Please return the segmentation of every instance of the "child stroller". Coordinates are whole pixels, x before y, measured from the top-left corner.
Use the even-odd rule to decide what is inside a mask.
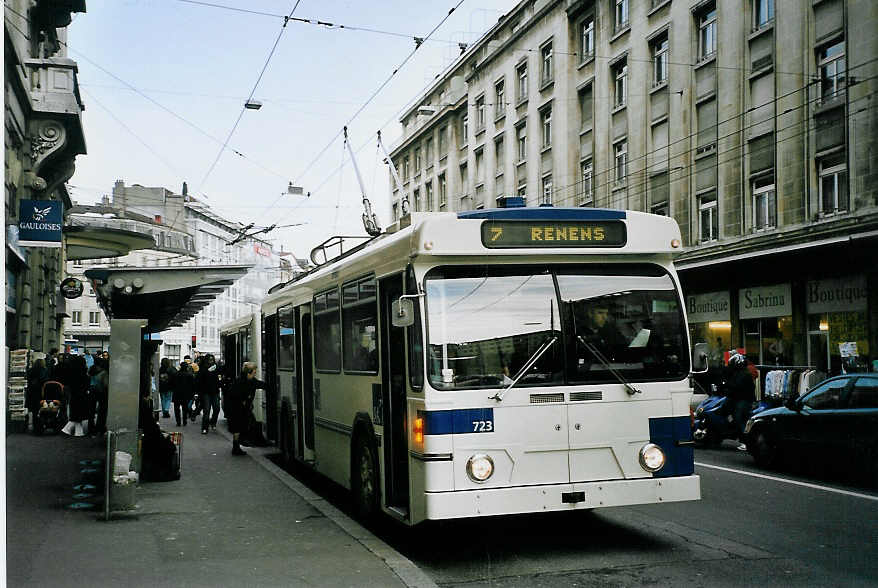
[[[59,382],[50,380],[44,383],[41,390],[41,398],[37,414],[34,420],[34,433],[39,436],[45,429],[51,429],[58,433],[67,421],[66,410],[66,398],[63,385]]]

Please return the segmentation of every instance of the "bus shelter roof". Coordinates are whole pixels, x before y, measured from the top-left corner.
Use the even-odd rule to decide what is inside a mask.
[[[181,326],[194,316],[237,280],[246,274],[252,265],[228,265],[222,266],[136,267],[112,268],[92,268],[85,271],[85,276],[91,282],[99,304],[109,319],[146,319],[149,332],[160,332],[170,327]]]

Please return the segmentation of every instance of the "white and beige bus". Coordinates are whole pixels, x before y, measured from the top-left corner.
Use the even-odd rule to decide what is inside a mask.
[[[407,524],[437,519],[592,508],[700,499],[700,480],[695,474],[689,419],[689,375],[693,367],[683,302],[672,259],[681,249],[679,228],[671,218],[620,210],[538,207],[412,214],[391,230],[344,251],[345,238],[334,238],[315,251],[319,256],[335,244],[340,254],[291,282],[274,287],[262,305],[264,377],[277,400],[277,440],[286,460],[299,460],[352,491],[356,510],[365,517],[382,511]]]

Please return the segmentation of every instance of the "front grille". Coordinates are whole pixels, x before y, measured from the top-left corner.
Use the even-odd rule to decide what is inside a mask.
[[[551,403],[564,402],[564,393],[554,393],[550,394],[530,394],[530,403],[536,404],[547,403]]]
[[[570,393],[570,402],[581,401],[589,401],[602,400],[602,391],[584,391],[582,392],[574,392]]]

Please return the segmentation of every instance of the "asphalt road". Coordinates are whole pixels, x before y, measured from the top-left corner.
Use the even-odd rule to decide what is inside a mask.
[[[747,453],[738,452],[729,441],[723,447],[696,451],[696,471],[702,479],[702,501],[597,510],[587,513],[500,517],[427,524],[410,530],[387,520],[372,527],[374,532],[414,562],[441,586],[501,586],[505,587],[578,586],[878,586],[878,491],[838,479],[820,479],[813,476],[757,469]],[[343,504],[343,494],[317,482],[318,491]]]

